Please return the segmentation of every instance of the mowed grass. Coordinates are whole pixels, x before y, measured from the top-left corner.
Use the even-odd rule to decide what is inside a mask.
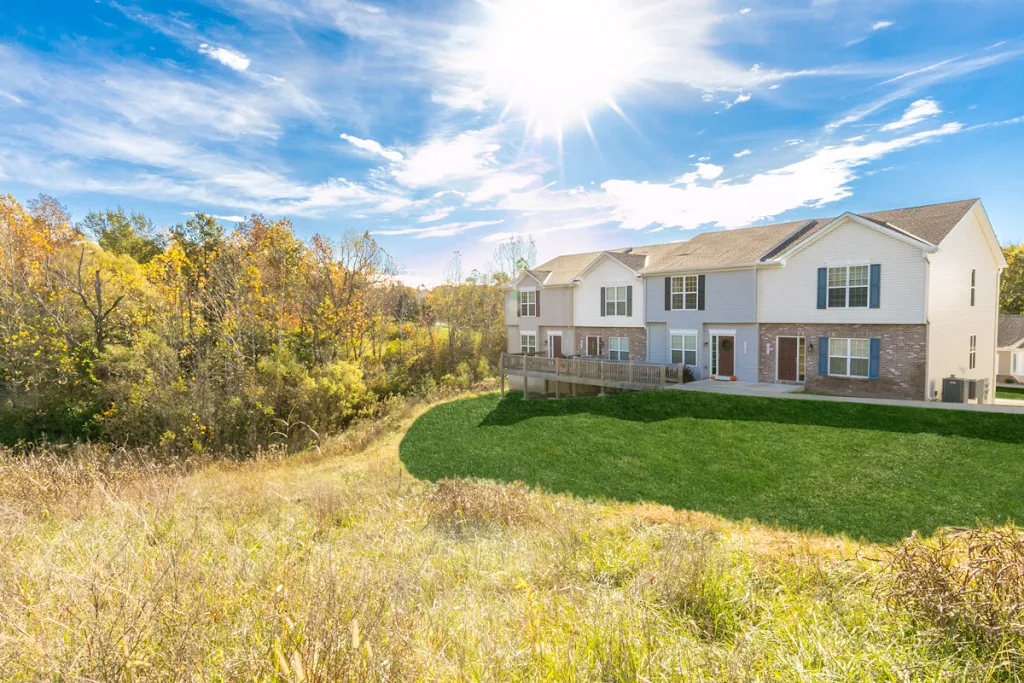
[[[708,512],[734,520],[750,519],[791,529],[817,530],[875,542],[890,542],[918,531],[928,536],[940,527],[1024,521],[1024,416],[669,391],[550,401],[522,401],[517,393],[502,402],[493,394],[437,406],[418,420],[401,444],[401,458],[411,473],[421,478],[475,477],[526,484],[591,499],[658,502],[678,509]]]
[[[1003,399],[1024,401],[1024,387],[1006,387],[1000,386],[996,388],[996,398]]]
[[[398,459],[399,442],[412,417],[392,415],[390,431],[377,441],[353,434],[324,444],[322,453],[252,463],[158,464],[93,447],[27,456],[0,450],[0,679],[7,681],[276,681],[292,683],[350,681],[664,682],[691,681],[1020,681],[1024,675],[1024,642],[1017,610],[1024,592],[993,590],[1024,577],[1024,566],[1007,551],[978,550],[988,582],[962,581],[964,547],[908,545],[909,554],[822,535],[792,533],[662,506],[600,502],[477,480],[424,481],[409,476]],[[426,416],[427,423],[442,415],[493,415],[494,397],[458,402]],[[1007,541],[1024,547],[1024,535],[1007,528]]]

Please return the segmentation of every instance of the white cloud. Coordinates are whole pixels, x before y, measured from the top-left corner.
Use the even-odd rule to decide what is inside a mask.
[[[502,148],[496,141],[496,129],[485,129],[465,132],[450,138],[436,137],[414,150],[391,171],[394,178],[403,185],[415,188],[438,186],[454,181],[483,177],[490,174],[498,164],[495,154]]]
[[[399,151],[383,147],[379,142],[371,139],[364,139],[342,133],[339,137],[357,148],[375,155],[380,156],[390,161],[395,162],[402,161],[404,157]]]
[[[753,98],[751,94],[744,94],[740,93],[733,102],[729,103],[724,103],[727,110],[738,104],[741,104],[749,101]]]
[[[694,183],[698,180],[713,180],[721,176],[724,171],[723,167],[707,163],[698,163],[695,171],[687,173],[674,180],[672,184],[683,184],[685,185]]]
[[[510,172],[499,172],[484,179],[477,188],[469,193],[466,198],[468,202],[473,203],[485,202],[498,197],[503,196],[515,191],[521,190],[540,180],[538,175]]]
[[[413,235],[415,239],[449,237],[459,235],[468,231],[490,226],[501,224],[503,220],[491,220],[487,221],[457,222],[422,228],[405,228],[381,230],[370,232],[374,235],[395,236]]]
[[[910,105],[899,120],[882,126],[882,131],[888,131],[899,130],[913,126],[923,121],[928,118],[939,115],[942,111],[938,104],[934,99],[927,98],[915,101]]]
[[[748,7],[744,7],[746,8],[742,8],[739,12],[741,15],[745,15],[751,12],[752,10]]]
[[[852,196],[851,184],[857,177],[858,168],[898,151],[911,148],[965,130],[961,124],[951,123],[935,129],[919,132],[892,140],[822,147],[805,159],[783,167],[755,174],[744,182],[721,181],[711,185],[639,182],[632,180],[609,180],[603,183],[600,191],[534,192],[508,198],[507,207],[529,212],[557,212],[578,217],[581,212],[589,212],[592,220],[603,218],[604,223],[618,223],[622,228],[636,230],[659,226],[692,229],[709,225],[731,228],[744,226],[801,207],[818,207]]]
[[[247,70],[251,62],[249,58],[243,54],[227,48],[219,47],[214,47],[204,43],[199,46],[199,52],[207,56],[236,71],[243,72]]]
[[[893,26],[895,22],[885,20],[876,22],[872,26],[872,30],[876,31],[888,28]]]
[[[751,155],[752,153],[750,149],[745,149],[741,151],[733,154],[734,157],[739,158],[740,158]]]
[[[444,207],[418,218],[418,223],[426,223],[435,222],[447,218],[454,210],[454,208],[448,207]]]
[[[770,86],[769,85],[769,90],[778,90],[781,86],[778,84],[774,84]]]

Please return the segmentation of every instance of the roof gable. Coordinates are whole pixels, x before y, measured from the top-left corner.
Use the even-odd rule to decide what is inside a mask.
[[[796,240],[791,246],[770,259],[782,262],[809,247],[825,236],[849,224],[856,224],[928,252],[935,251],[935,246],[898,228],[864,216],[848,212],[826,223],[819,229],[810,231],[803,239]]]
[[[1015,348],[1021,345],[1024,340],[1024,315],[1004,315],[999,316],[998,335],[998,341],[997,346],[1001,348]]]

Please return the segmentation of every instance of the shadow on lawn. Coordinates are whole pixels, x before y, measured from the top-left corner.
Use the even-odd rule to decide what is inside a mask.
[[[683,391],[660,391],[617,395],[603,398],[595,397],[522,401],[520,393],[510,393],[478,426],[485,427],[514,425],[524,420],[582,414],[646,423],[650,423],[679,418],[754,422],[855,429],[968,438],[1012,444],[1024,444],[1024,419],[1023,415],[837,402],[817,402],[809,400],[754,397]]]

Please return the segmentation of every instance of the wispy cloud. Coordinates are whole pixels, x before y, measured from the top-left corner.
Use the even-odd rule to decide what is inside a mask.
[[[927,98],[915,101],[910,105],[899,120],[882,126],[882,131],[890,131],[899,130],[913,126],[931,117],[937,116],[943,112],[940,107],[934,99]]]
[[[379,142],[371,139],[364,139],[343,133],[339,137],[359,149],[393,162],[401,162],[404,158],[401,152],[383,147]]]
[[[732,155],[736,158],[740,158],[751,155],[752,151],[749,149],[745,149]]]
[[[199,45],[199,52],[236,71],[242,72],[246,71],[249,67],[251,60],[242,53],[223,47],[215,47],[205,43]]]
[[[489,221],[455,222],[423,228],[406,228],[379,230],[370,233],[374,235],[397,236],[413,236],[417,239],[448,237],[459,235],[472,230],[501,224],[503,220],[491,220]]]
[[[875,22],[872,26],[872,31],[877,31],[889,28],[893,26],[895,22],[885,20]]]

